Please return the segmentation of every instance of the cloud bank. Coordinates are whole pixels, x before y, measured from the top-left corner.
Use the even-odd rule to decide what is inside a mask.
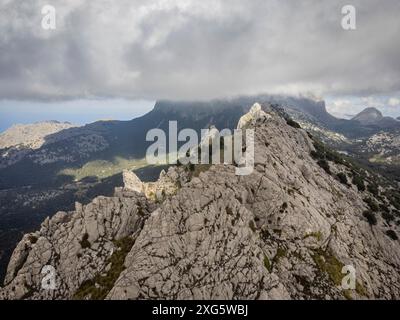
[[[341,9],[348,1],[230,0],[153,0],[98,0],[94,1],[76,0],[36,0],[24,1],[0,0],[0,99],[29,100],[56,100],[99,97],[116,97],[132,99],[204,99],[229,95],[261,93],[294,93],[311,91],[323,95],[351,95],[391,94],[400,90],[400,18],[400,2],[396,0],[375,1],[371,0],[351,1],[357,10],[357,31],[344,31],[341,26]],[[48,3],[57,9],[57,30],[43,30],[41,26],[41,8]],[[398,105],[397,100],[391,100],[392,104]]]

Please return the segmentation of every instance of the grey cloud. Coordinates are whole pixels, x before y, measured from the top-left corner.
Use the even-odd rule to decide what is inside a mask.
[[[356,95],[389,94],[400,90],[400,45],[398,40],[400,32],[400,2],[396,0],[365,0],[351,1],[357,9],[357,31],[344,31],[341,27],[341,7],[349,1],[288,1],[235,0],[171,1],[54,0],[50,3],[56,7],[58,27],[56,31],[41,30],[41,7],[49,2],[40,0],[22,1],[0,0],[0,99],[70,99],[94,96],[155,99],[160,98],[189,99],[264,92],[280,92],[293,93],[309,91],[333,95],[351,94]]]

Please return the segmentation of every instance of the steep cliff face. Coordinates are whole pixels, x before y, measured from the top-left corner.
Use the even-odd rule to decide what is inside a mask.
[[[351,183],[350,175],[360,174],[347,162],[325,154],[306,132],[268,108],[263,111],[256,108],[240,122],[255,129],[255,169],[249,176],[237,176],[233,165],[174,167],[162,175],[158,183],[150,186],[125,173],[126,188],[117,190],[114,198],[99,197],[91,204],[70,213],[60,213],[50,220],[46,220],[39,232],[25,236],[16,249],[10,262],[5,286],[0,292],[0,296],[5,299],[39,298],[136,299],[301,299],[400,298],[400,244],[397,238],[399,217],[395,217],[395,204],[383,188],[377,188],[377,200],[371,200],[376,190],[369,188],[371,176],[367,174],[366,182]],[[54,290],[43,289],[43,266],[53,266],[56,272],[56,286]],[[355,270],[355,290],[342,288],[343,270]],[[373,201],[375,206],[392,215],[390,220],[370,212]]]

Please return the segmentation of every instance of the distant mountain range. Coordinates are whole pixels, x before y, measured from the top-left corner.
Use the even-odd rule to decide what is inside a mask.
[[[31,124],[18,124],[13,126],[4,132],[0,134],[0,149],[4,149],[14,147],[26,147],[32,149],[38,149],[43,145],[45,141],[45,137],[63,130],[68,129],[74,127],[71,123],[65,122],[60,122],[52,120],[53,121],[48,121]]]
[[[399,125],[398,121],[391,117],[384,117],[382,113],[377,109],[372,107],[371,107],[364,109],[361,113],[357,114],[352,120],[360,122],[362,125],[367,126],[374,126],[386,130],[390,128],[397,128]]]
[[[380,111],[375,108],[370,107],[365,109],[361,112],[352,118],[352,120],[358,121],[363,124],[372,124],[377,123],[383,119],[383,115]]]
[[[324,101],[318,101],[307,98],[262,95],[204,102],[189,102],[159,101],[150,113],[130,121],[100,121],[80,127],[75,127],[68,123],[49,122],[13,127],[0,135],[0,170],[5,168],[0,176],[0,189],[39,185],[58,186],[68,181],[72,182],[75,178],[64,173],[79,170],[84,166],[96,161],[114,162],[118,159],[129,160],[143,160],[147,148],[152,142],[146,142],[146,133],[153,128],[159,128],[168,132],[168,121],[177,121],[178,129],[191,128],[199,132],[213,124],[219,129],[227,128],[233,129],[242,114],[248,111],[249,107],[256,102],[278,104],[293,118],[320,135],[324,141],[336,146],[345,142],[341,147],[351,145],[355,141],[367,141],[370,137],[383,131],[396,135],[400,128],[400,122],[390,117],[384,117],[377,109],[368,108],[350,120],[336,118],[327,112]]]
[[[0,277],[15,245],[22,233],[36,228],[45,217],[59,210],[72,210],[76,200],[87,204],[97,195],[112,195],[115,187],[122,184],[122,170],[133,169],[143,181],[149,181],[157,179],[159,173],[164,167],[148,166],[144,160],[146,151],[151,142],[146,141],[146,134],[150,129],[159,128],[168,132],[168,121],[177,121],[178,129],[191,128],[197,131],[214,125],[219,129],[227,128],[235,129],[240,118],[256,102],[278,106],[304,128],[327,144],[357,159],[366,165],[379,169],[393,179],[400,179],[400,157],[398,141],[400,136],[400,122],[392,118],[384,117],[377,110],[367,109],[350,120],[338,119],[327,112],[324,101],[305,97],[292,97],[273,95],[260,95],[226,99],[222,99],[203,102],[193,101],[158,101],[152,111],[141,117],[128,121],[100,121],[79,127],[67,123],[49,122],[13,127],[0,135]]]

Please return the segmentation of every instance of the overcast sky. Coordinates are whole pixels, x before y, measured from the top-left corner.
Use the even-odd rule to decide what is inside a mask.
[[[151,101],[162,98],[177,99],[204,99],[233,95],[259,93],[311,93],[328,98],[329,109],[336,114],[354,114],[357,108],[350,101],[374,103],[387,114],[400,115],[400,0],[323,1],[317,0],[290,1],[280,0],[154,0],[98,0],[94,1],[76,0],[0,0],[0,109],[5,105],[4,101],[45,102],[52,108],[60,107],[60,101],[81,99],[143,99]],[[357,30],[345,31],[341,26],[341,7],[347,4],[353,4],[357,11]],[[57,30],[45,30],[41,27],[42,7],[48,3],[56,8]]]

